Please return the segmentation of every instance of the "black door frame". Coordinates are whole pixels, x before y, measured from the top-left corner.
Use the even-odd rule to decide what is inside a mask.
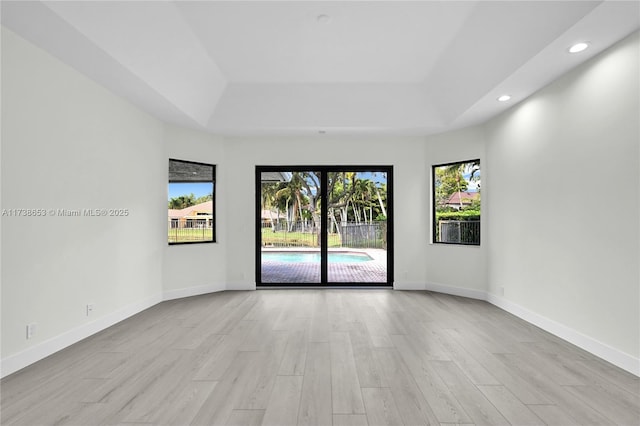
[[[394,276],[394,266],[393,262],[394,246],[393,176],[393,166],[388,165],[330,166],[321,166],[317,165],[311,166],[262,165],[255,168],[255,216],[256,220],[255,247],[255,257],[256,287],[282,287],[286,286],[293,287],[307,286],[314,287],[373,287],[386,287],[393,286]],[[316,171],[321,172],[321,200],[327,199],[328,181],[327,172],[340,172],[344,171],[355,172],[383,172],[387,174],[387,281],[383,283],[379,282],[328,282],[328,234],[326,225],[328,221],[328,213],[325,203],[322,203],[321,214],[321,224],[323,224],[320,241],[321,245],[321,278],[320,283],[262,283],[261,246],[262,242],[261,211],[262,172],[287,172],[290,171]]]

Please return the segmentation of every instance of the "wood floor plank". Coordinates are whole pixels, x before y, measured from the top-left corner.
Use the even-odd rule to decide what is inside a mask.
[[[414,425],[425,425],[438,423],[437,418],[418,387],[410,371],[395,348],[376,348],[375,353],[389,387],[404,423]]]
[[[269,426],[293,426],[297,425],[298,413],[302,389],[303,376],[277,376],[274,387],[263,418],[262,425]]]
[[[393,347],[393,344],[378,314],[374,308],[370,306],[362,306],[359,310],[359,316],[367,328],[372,342],[373,346],[377,348],[384,347]]]
[[[333,426],[368,426],[367,416],[363,414],[333,414]]]
[[[330,336],[331,366],[331,378],[332,400],[333,414],[364,414],[364,407],[356,368],[354,355],[348,332],[332,332]]]
[[[210,323],[211,327],[211,331],[215,334],[230,334],[239,322],[243,320],[251,310],[256,303],[259,296],[252,292],[239,292],[238,297],[232,300],[233,304],[229,303],[228,307],[225,311],[223,316],[218,316],[218,321]]]
[[[329,340],[330,327],[328,309],[326,298],[326,294],[317,292],[316,290],[315,295],[310,327],[310,342],[328,342]]]
[[[472,424],[464,423],[440,423],[440,426],[475,426],[475,425],[471,423]]]
[[[471,418],[474,424],[481,425],[510,425],[508,421],[470,380],[458,366],[452,361],[429,361],[436,372],[447,385],[465,411]]]
[[[363,322],[357,321],[349,332],[349,336],[352,344],[354,358],[359,382],[361,387],[385,387],[387,386],[380,368],[374,356],[373,349],[373,343],[366,326]]]
[[[529,409],[533,411],[540,419],[550,426],[580,426],[580,423],[572,417],[563,409],[555,405],[530,405]]]
[[[504,338],[500,333],[500,329],[496,327],[492,322],[485,320],[479,320],[465,327],[461,327],[454,329],[448,329],[449,332],[455,331],[460,337],[481,347],[486,351],[493,354],[500,353],[513,353],[517,351],[512,347],[515,342]]]
[[[529,350],[533,345],[523,345],[525,348],[517,354],[522,357],[529,363],[537,366],[542,371],[546,372],[549,377],[556,383],[560,385],[578,386],[583,385],[587,385],[592,380],[583,372],[579,372],[574,369],[572,365],[574,361],[568,361],[564,358],[562,358],[555,354],[533,350]]]
[[[243,343],[247,335],[253,328],[257,326],[258,321],[240,321],[229,335],[219,335],[211,336],[218,342],[209,342],[196,350],[201,354],[198,371],[196,371],[193,377],[194,380],[204,380],[215,381],[220,380],[236,356],[238,347]]]
[[[191,359],[185,351],[176,351],[177,358],[173,364],[168,364],[166,370],[160,374],[156,374],[154,378],[150,380],[143,380],[144,386],[136,391],[126,403],[123,407],[118,416],[118,420],[125,422],[139,422],[143,423],[153,421],[158,411],[175,401],[175,392],[181,387],[185,385],[183,381],[185,377],[181,374],[189,367],[185,365]],[[191,384],[191,380],[186,380]]]
[[[328,342],[310,342],[308,349],[308,354],[305,365],[305,370],[301,395],[298,419],[298,425],[326,425],[331,423],[332,419],[332,401],[330,348]]]
[[[280,375],[304,375],[305,365],[307,355],[309,334],[307,330],[296,330],[290,332],[287,339],[287,343],[285,349],[278,373]]]
[[[1,413],[0,424],[5,425],[36,425],[44,423],[53,424],[59,423],[63,424],[68,422],[77,417],[83,408],[83,404],[78,402],[86,392],[103,381],[103,379],[78,379],[67,383],[65,387],[57,389],[49,389],[45,392],[37,392],[40,399],[38,403],[39,410],[34,410],[32,401],[27,404],[21,404],[8,410],[2,409]]]
[[[214,389],[198,410],[190,424],[195,425],[211,426],[216,425],[224,425],[231,414],[232,410],[237,408],[238,403],[247,393],[255,390],[255,377],[260,359],[260,353],[256,352],[237,352],[236,356]]]
[[[521,358],[512,354],[497,354],[503,361],[510,366],[511,370],[518,374],[523,378],[529,381],[540,390],[545,392],[550,400],[578,422],[583,425],[610,425],[615,423],[587,404],[580,399],[569,393],[566,388],[554,382],[546,371],[540,370],[537,366],[526,362],[522,362]]]
[[[472,353],[474,358],[501,384],[508,388],[517,398],[525,404],[551,404],[551,402],[544,392],[538,389],[528,381],[523,379],[512,371],[494,354],[488,352],[474,341],[474,340],[460,334],[455,330],[446,330],[446,332],[456,340],[460,345],[464,345],[468,352]]]
[[[0,381],[0,425],[237,425],[288,424],[329,426],[383,424],[490,425],[540,423],[555,425],[640,425],[640,379],[485,302],[423,291],[305,289],[223,292],[163,302],[5,378]]]
[[[198,381],[186,380],[172,392],[171,400],[166,402],[161,408],[156,411],[154,416],[151,417],[151,423],[157,425],[163,425],[170,426],[180,424],[190,424],[200,408],[209,397],[216,386],[218,382],[210,381]]]
[[[395,311],[392,311],[387,308],[383,307],[376,308],[376,312],[381,322],[384,326],[386,330],[388,335],[404,335],[408,334],[408,329],[410,329],[410,326],[405,325],[403,316],[399,313]]]
[[[522,425],[544,425],[544,422],[539,418],[525,405],[520,401],[504,386],[491,386],[479,385],[478,388],[485,396],[511,424]]]
[[[434,322],[420,321],[416,325],[410,336],[411,339],[421,352],[425,353],[425,360],[431,360],[452,361],[451,354],[442,344],[438,337],[437,333],[441,330]]]
[[[247,388],[243,396],[234,407],[238,409],[266,409],[275,383],[286,345],[287,332],[273,331],[262,336],[266,340],[259,345],[263,350],[256,352],[260,356],[253,367],[255,371],[253,376],[254,384],[253,389]]]
[[[634,395],[640,398],[640,378],[632,374],[610,364],[603,360],[593,357],[590,359],[580,360],[575,363],[586,370],[587,370],[590,377],[598,376],[600,379],[600,384],[605,382],[617,386]]]
[[[441,423],[470,424],[472,420],[444,382],[433,369],[432,365],[427,363],[424,367],[424,373],[420,375],[414,376],[417,384],[427,401],[429,405],[433,410],[437,420]]]
[[[458,366],[469,378],[475,385],[500,385],[501,383],[482,366],[471,352],[457,342],[449,335],[446,329],[436,333],[439,340],[450,355],[452,359]]]
[[[231,412],[229,417],[225,423],[226,426],[261,426],[264,415],[265,410],[239,410],[235,409],[231,411]]]
[[[328,310],[330,326],[330,332],[349,332],[351,329],[353,324],[356,320],[356,316],[352,310],[351,310],[347,300],[349,296],[349,289],[344,292],[339,294],[336,293],[330,294],[327,300],[328,304]]]
[[[87,379],[107,379],[115,376],[119,370],[127,365],[136,354],[129,352],[97,352],[96,354],[85,361],[77,365],[77,375],[82,378]]]
[[[625,425],[640,424],[640,409],[637,398],[624,396],[612,386],[592,386],[564,386],[570,393],[580,399],[585,403],[616,423]]]
[[[117,376],[110,380],[106,380],[100,385],[83,395],[81,402],[94,403],[103,403],[113,401],[122,401],[134,403],[136,398],[146,388],[151,385],[156,381],[166,376],[167,371],[171,371],[172,367],[177,363],[182,353],[178,351],[169,350],[142,364],[138,361],[131,363],[126,368],[121,370]]]
[[[366,409],[368,426],[396,426],[405,424],[396,405],[395,400],[389,388],[362,388],[364,402]]]
[[[405,364],[413,376],[419,376],[424,374],[424,361],[426,354],[421,350],[420,346],[412,336],[402,335],[390,335],[391,339],[394,345]]]

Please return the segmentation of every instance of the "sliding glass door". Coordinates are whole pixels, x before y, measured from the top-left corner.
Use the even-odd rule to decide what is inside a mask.
[[[328,249],[328,281],[332,283],[387,283],[387,225],[388,221],[387,194],[388,189],[387,180],[388,172],[373,168],[369,170],[359,171],[351,169],[328,172],[328,201],[327,205],[328,213],[327,232],[331,239]]]
[[[305,167],[257,166],[256,172],[256,285],[270,286],[303,285],[392,285],[392,170],[391,166],[351,167],[319,166]]]
[[[258,173],[260,179],[259,226],[258,234],[261,282],[267,284],[293,283],[306,284],[318,284],[322,283],[321,264],[322,223],[321,218],[322,172],[302,169],[272,169]]]

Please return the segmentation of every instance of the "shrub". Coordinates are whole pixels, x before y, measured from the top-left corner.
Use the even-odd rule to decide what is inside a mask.
[[[444,212],[436,212],[436,221],[444,220],[461,221],[465,221],[480,220],[481,214],[480,216],[480,211],[476,210],[464,210],[466,211]]]

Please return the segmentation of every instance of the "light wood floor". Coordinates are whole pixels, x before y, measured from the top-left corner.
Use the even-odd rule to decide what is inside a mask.
[[[265,425],[394,425],[469,424],[640,425],[640,386],[639,379],[484,302],[433,293],[383,290],[266,290],[247,292],[224,292],[162,303],[2,380],[2,425],[76,424]]]

